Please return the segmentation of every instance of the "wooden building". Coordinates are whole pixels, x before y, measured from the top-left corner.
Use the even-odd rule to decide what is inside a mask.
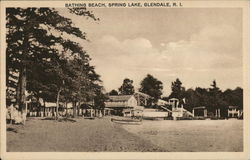
[[[109,96],[109,100],[105,102],[105,108],[112,109],[110,110],[112,115],[125,116],[132,116],[133,109],[134,110],[135,110],[137,106],[137,101],[134,95],[119,95],[115,96]]]

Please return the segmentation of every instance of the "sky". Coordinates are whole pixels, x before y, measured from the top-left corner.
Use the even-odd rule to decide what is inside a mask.
[[[92,59],[91,64],[95,66],[97,73],[101,75],[101,79],[106,90],[118,89],[121,85],[125,77],[133,80],[135,88],[138,89],[143,78],[148,74],[152,75],[163,83],[163,95],[168,96],[171,91],[171,82],[179,78],[186,89],[191,88],[202,87],[207,88],[211,85],[213,80],[217,80],[217,85],[223,90],[229,88],[233,89],[238,86],[242,87],[243,76],[242,53],[242,13],[241,9],[231,8],[220,9],[212,8],[176,8],[174,9],[168,8],[99,8],[90,10],[101,20],[96,22],[96,21],[73,15],[68,13],[67,9],[58,9],[60,14],[72,19],[76,26],[86,33],[89,41],[79,41]]]

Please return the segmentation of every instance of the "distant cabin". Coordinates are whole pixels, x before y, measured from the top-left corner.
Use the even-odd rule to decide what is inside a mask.
[[[242,111],[238,106],[228,106],[228,118],[237,118],[241,116],[243,112]]]
[[[143,108],[139,109],[141,108],[137,106],[137,102],[136,98],[132,95],[118,95],[114,96],[109,96],[109,101],[108,99],[105,103],[105,108],[107,108],[111,110],[111,114],[113,115],[124,116],[133,116],[133,112],[137,111],[138,113],[138,110],[143,110]]]

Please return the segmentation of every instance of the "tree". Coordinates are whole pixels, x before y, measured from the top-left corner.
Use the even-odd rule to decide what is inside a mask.
[[[209,100],[210,104],[209,102],[208,107],[211,109],[209,110],[214,110],[220,108],[221,108],[222,104],[223,104],[221,96],[222,94],[221,90],[217,87],[217,84],[215,79],[212,83],[210,88],[209,89]]]
[[[125,95],[130,95],[134,94],[134,91],[133,80],[131,80],[127,78],[126,77],[123,81],[123,83],[121,87],[119,89],[120,94]]]
[[[234,90],[230,89],[225,90],[222,94],[223,99],[226,103],[226,106],[237,106],[241,109],[243,109],[243,89],[239,87],[235,88]]]
[[[71,20],[60,15],[58,13],[55,9],[51,8],[6,8],[6,15],[7,25],[6,23],[7,32],[6,43],[7,41],[6,58],[6,79],[7,93],[10,93],[11,88],[15,88],[16,92],[16,100],[22,112],[25,108],[25,92],[26,90],[33,93],[37,96],[41,96],[45,99],[55,101],[55,99],[59,100],[62,88],[71,88],[70,82],[77,82],[73,79],[76,78],[85,77],[84,83],[81,81],[81,86],[86,86],[88,81],[94,84],[92,75],[99,77],[93,73],[94,68],[88,64],[90,59],[88,55],[79,44],[66,38],[67,35],[71,35],[81,39],[86,39],[86,34],[82,32],[79,28],[75,27]],[[90,17],[95,20],[97,20],[92,13],[86,10],[86,8],[73,8],[69,9],[71,13],[86,17]],[[75,74],[69,73],[76,68],[69,66],[74,63],[73,59],[79,59],[85,68],[81,68],[81,70],[76,71]],[[76,94],[77,90],[74,90],[71,95]],[[83,76],[78,72],[83,72],[85,76]]]
[[[185,91],[186,104],[185,106],[187,110],[192,111],[193,108],[195,107],[202,106],[200,102],[200,100],[196,92],[196,91],[191,88]]]
[[[182,87],[182,83],[177,77],[176,81],[172,82],[171,87],[172,91],[169,97],[172,98],[176,98],[180,100],[182,100],[184,97],[185,89],[186,88]]]
[[[150,102],[149,105],[153,102],[153,103],[157,102],[160,97],[161,97],[162,93],[163,86],[162,82],[152,76],[153,75],[148,74],[141,82],[141,86],[139,90],[141,92],[149,95],[153,98],[151,100],[152,102]]]
[[[117,91],[113,89],[113,91],[112,89],[109,93],[109,95],[113,96],[114,95],[118,95],[118,92]]]

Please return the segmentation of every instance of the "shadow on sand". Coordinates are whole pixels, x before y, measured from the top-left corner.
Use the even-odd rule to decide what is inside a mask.
[[[55,120],[59,122],[72,122],[73,123],[77,121],[75,120],[70,118],[64,117],[66,118],[60,118],[56,120],[56,119],[52,117],[48,117],[40,120],[51,120],[55,121]]]
[[[7,130],[8,132],[12,132],[17,133],[17,130],[13,128],[8,127]]]

